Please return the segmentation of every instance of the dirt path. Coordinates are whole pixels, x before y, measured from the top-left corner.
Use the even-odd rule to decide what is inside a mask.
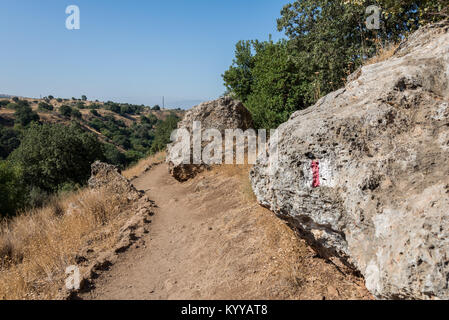
[[[118,262],[95,282],[96,289],[82,296],[83,299],[323,299],[335,299],[368,298],[368,294],[359,279],[342,274],[331,265],[316,257],[313,251],[303,242],[298,240],[293,232],[270,212],[259,207],[249,195],[245,168],[235,168],[231,170],[218,169],[203,174],[188,183],[180,184],[169,175],[166,165],[160,165],[133,181],[137,188],[145,191],[158,207],[152,221],[150,232],[140,245],[121,255]]]

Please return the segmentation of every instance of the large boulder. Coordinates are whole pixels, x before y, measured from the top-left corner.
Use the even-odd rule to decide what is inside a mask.
[[[94,189],[105,188],[116,194],[126,194],[129,200],[132,201],[139,199],[142,195],[142,193],[135,189],[135,187],[125,177],[121,175],[121,170],[117,167],[113,165],[101,162],[102,161],[95,161],[91,166],[91,176],[88,182],[89,188]]]
[[[243,105],[240,101],[227,97],[223,97],[216,100],[202,103],[194,107],[186,113],[182,121],[178,122],[178,129],[186,129],[189,133],[191,137],[191,143],[193,140],[193,126],[194,122],[201,122],[201,132],[207,129],[218,129],[223,136],[226,129],[241,129],[244,131],[253,127],[253,121],[250,113]],[[169,165],[169,170],[173,177],[180,181],[185,181],[193,177],[198,173],[209,167],[206,163],[193,164],[192,158],[186,163],[179,163],[175,160],[172,152],[173,144],[169,144],[167,150],[167,157],[166,161]],[[205,143],[203,140],[202,144],[204,147]],[[192,150],[192,143],[191,144],[191,152]]]
[[[260,157],[250,174],[252,185],[259,202],[290,222],[326,257],[340,261],[364,274],[367,288],[379,299],[449,299],[449,54],[449,27],[446,22],[420,29],[399,46],[394,55],[386,61],[365,66],[350,78],[345,87],[322,98],[313,107],[294,113],[288,121],[279,127],[277,141],[275,135],[270,142],[272,150],[268,158]]]

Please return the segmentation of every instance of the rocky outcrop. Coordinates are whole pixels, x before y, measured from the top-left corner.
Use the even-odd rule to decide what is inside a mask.
[[[188,111],[185,115],[184,119],[178,123],[178,129],[185,129],[189,132],[191,137],[193,133],[193,126],[194,122],[201,122],[201,132],[207,129],[218,129],[223,136],[226,129],[241,129],[244,131],[253,127],[253,123],[251,115],[241,102],[228,97],[223,97],[216,100],[202,103]],[[176,163],[172,152],[173,144],[169,144],[167,150],[167,157],[166,161],[169,165],[170,174],[179,181],[186,181],[205,169],[209,167],[204,163],[194,164],[192,157],[193,152],[190,151],[191,157],[189,163]],[[193,138],[191,138],[191,151]]]
[[[141,197],[142,194],[138,191],[135,188],[125,177],[121,175],[121,172],[119,168],[113,165],[105,163],[99,161],[95,161],[91,166],[91,176],[88,182],[88,186],[93,189],[104,187],[111,189],[114,193],[119,194],[127,194],[129,200],[135,200]]]
[[[277,152],[270,152],[268,159],[260,158],[250,173],[252,185],[259,202],[290,222],[327,258],[337,257],[347,265],[359,270],[364,275],[367,287],[377,298],[394,299],[425,299],[434,298],[449,299],[449,33],[447,22],[420,29],[402,43],[392,58],[382,62],[365,66],[351,78],[345,87],[322,98],[313,107],[294,113],[288,121],[279,127],[277,140],[273,137],[270,142],[273,150],[277,141]]]

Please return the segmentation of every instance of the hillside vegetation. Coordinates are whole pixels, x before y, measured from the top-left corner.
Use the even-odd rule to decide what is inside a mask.
[[[110,102],[105,103],[88,101],[84,95],[82,99],[61,99],[50,96],[43,99],[13,98],[0,100],[0,187],[1,191],[0,216],[15,214],[20,209],[42,206],[51,194],[75,190],[84,185],[90,174],[90,166],[96,159],[125,168],[138,162],[139,160],[163,150],[169,141],[169,136],[184,112],[180,110],[163,110],[158,106],[151,108],[143,106]]]

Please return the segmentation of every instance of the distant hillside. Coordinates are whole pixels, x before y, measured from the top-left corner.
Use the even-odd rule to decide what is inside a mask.
[[[39,117],[40,123],[45,123],[69,125],[75,122],[87,131],[96,135],[101,142],[115,146],[117,150],[125,156],[115,164],[124,166],[137,161],[146,156],[152,151],[157,152],[160,147],[152,145],[157,133],[157,128],[161,125],[170,117],[182,118],[184,113],[182,109],[170,110],[157,107],[152,108],[141,105],[136,105],[123,103],[92,101],[77,99],[45,98],[41,99],[25,98],[14,98],[10,96],[6,98],[0,98],[0,127],[11,128],[17,123],[16,112],[18,102],[28,105]]]

